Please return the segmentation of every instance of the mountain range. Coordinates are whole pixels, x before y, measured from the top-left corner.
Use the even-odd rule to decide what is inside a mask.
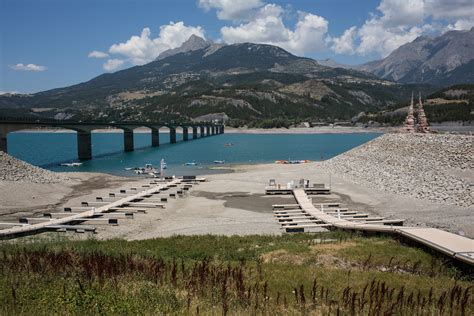
[[[457,84],[474,82],[474,28],[468,31],[449,31],[438,37],[432,38],[421,36],[411,42],[401,46],[384,59],[367,63],[353,68],[373,73],[380,78],[395,81],[401,83],[425,83],[440,86],[447,86]]]
[[[154,61],[144,65],[98,76],[89,81],[68,87],[41,92],[30,95],[0,95],[0,115],[28,115],[52,117],[58,119],[88,119],[114,121],[133,120],[149,121],[164,120],[199,120],[213,118],[239,120],[245,122],[281,118],[291,120],[327,121],[336,119],[347,120],[364,111],[376,111],[407,100],[412,90],[421,90],[425,95],[436,91],[435,87],[418,83],[439,84],[446,81],[456,83],[459,78],[472,81],[472,43],[473,30],[467,32],[451,31],[437,39],[419,38],[413,42],[402,46],[383,60],[366,64],[352,69],[328,60],[319,62],[309,58],[296,56],[277,46],[248,43],[227,45],[212,43],[194,35],[179,47],[162,52]],[[424,69],[422,81],[417,79],[418,69]]]

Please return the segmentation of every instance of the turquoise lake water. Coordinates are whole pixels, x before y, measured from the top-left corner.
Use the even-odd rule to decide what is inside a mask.
[[[8,134],[8,150],[11,155],[35,165],[57,171],[102,172],[119,175],[134,176],[133,172],[124,170],[128,167],[144,166],[148,162],[159,168],[160,159],[164,158],[168,165],[167,174],[185,175],[201,174],[216,172],[209,169],[216,166],[223,167],[233,164],[246,164],[265,163],[288,159],[301,160],[325,160],[351,149],[373,139],[382,134],[376,133],[329,134],[223,134],[169,145],[169,134],[160,133],[160,147],[151,147],[151,137],[149,133],[134,133],[135,151],[127,153],[123,152],[123,134],[117,133],[92,133],[93,151],[93,160],[85,161],[81,167],[63,167],[58,165],[62,162],[77,161],[77,145],[75,133],[44,133],[24,132]],[[225,165],[214,165],[213,160],[225,160]],[[184,166],[185,162],[196,161],[198,166]],[[177,141],[181,140],[182,136],[177,133]],[[234,146],[224,146],[230,142]]]

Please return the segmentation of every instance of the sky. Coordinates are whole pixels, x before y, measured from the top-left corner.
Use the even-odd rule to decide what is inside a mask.
[[[178,47],[194,34],[215,42],[231,44],[242,42],[250,42],[277,45],[296,55],[320,59],[330,58],[340,63],[357,64],[386,57],[391,51],[421,35],[436,36],[450,30],[467,30],[474,26],[474,0],[232,0],[0,0],[0,92],[30,93],[67,86],[87,81],[105,72],[112,72],[153,61],[163,50]]]

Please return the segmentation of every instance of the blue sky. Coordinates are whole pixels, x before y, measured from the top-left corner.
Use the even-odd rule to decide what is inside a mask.
[[[246,41],[279,45],[297,55],[302,55],[318,59],[331,58],[341,63],[356,64],[384,57],[395,48],[423,34],[435,35],[451,29],[468,29],[474,25],[472,0],[300,0],[294,1],[272,0],[90,0],[0,0],[0,92],[35,92],[69,85],[85,81],[105,72],[111,72],[151,61],[163,50],[178,46],[191,34],[200,35],[214,41],[230,43]]]

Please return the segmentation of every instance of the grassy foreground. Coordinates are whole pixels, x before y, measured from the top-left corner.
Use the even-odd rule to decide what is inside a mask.
[[[405,246],[388,237],[364,237],[337,232],[318,235],[302,234],[279,236],[220,237],[216,236],[184,236],[129,242],[121,240],[102,241],[90,240],[80,241],[32,239],[0,243],[0,314],[94,314],[261,314],[356,315],[472,315],[472,279],[454,268],[448,261],[419,249]]]

